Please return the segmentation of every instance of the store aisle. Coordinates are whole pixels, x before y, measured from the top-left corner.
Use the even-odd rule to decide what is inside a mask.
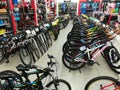
[[[57,58],[58,61],[60,65],[60,67],[58,71],[59,78],[62,78],[66,80],[71,84],[72,88],[72,90],[84,90],[84,87],[87,82],[91,79],[97,76],[105,75],[110,76],[117,78],[118,78],[118,75],[111,71],[104,59],[100,56],[98,57],[96,61],[98,61],[100,64],[100,66],[96,65],[92,66],[91,67],[86,65],[86,66],[81,69],[81,73],[78,71],[73,71],[69,72],[69,71],[62,63],[62,47],[63,45],[66,41],[66,37],[67,35],[70,31],[72,27],[72,21],[70,21],[69,25],[64,29],[60,31],[60,34],[57,41],[55,41],[51,47],[49,49],[35,64],[41,66],[46,67],[47,65],[47,63],[46,63],[49,59],[47,58],[47,54],[50,54]],[[17,59],[17,57],[17,56],[10,59],[10,63],[5,63],[1,65],[0,66],[0,71],[2,71],[6,69],[8,69],[15,70],[16,72],[15,66],[19,64],[20,62],[21,64],[20,60]],[[117,44],[119,49],[120,49],[120,43]]]
[[[116,74],[112,71],[111,70],[105,61],[102,57],[103,56],[98,56],[97,60],[95,61],[98,61],[100,64],[100,66],[96,65],[92,66],[91,67],[86,65],[86,66],[81,69],[81,73],[78,71],[73,71],[69,72],[69,71],[62,63],[62,47],[63,45],[66,41],[66,37],[68,33],[69,33],[72,28],[72,21],[71,21],[68,26],[64,29],[60,31],[60,34],[58,40],[54,42],[52,48],[51,46],[47,53],[42,57],[41,58],[37,63],[36,61],[36,65],[39,65],[44,67],[48,64],[45,63],[50,59],[47,58],[47,54],[50,54],[56,57],[60,64],[60,67],[58,71],[59,73],[59,78],[62,78],[66,80],[71,84],[72,88],[72,90],[84,90],[84,87],[87,82],[91,79],[97,76],[107,75],[110,76],[117,78],[118,78],[118,75]],[[118,46],[120,51],[120,43],[115,43],[118,45],[117,48]]]

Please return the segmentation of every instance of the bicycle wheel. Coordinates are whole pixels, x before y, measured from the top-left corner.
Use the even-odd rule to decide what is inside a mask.
[[[118,69],[120,68],[120,55],[117,49],[113,46],[111,46],[107,47],[104,51],[104,53],[106,60],[110,67],[112,67]]]
[[[6,53],[4,49],[5,48],[0,48],[0,63],[3,63],[4,62],[5,54]]]
[[[61,79],[57,79],[57,80],[52,81],[45,86],[51,90],[72,90],[71,86],[70,85],[67,81]]]
[[[71,70],[78,70],[86,65],[84,64],[86,63],[75,63],[71,62],[73,63],[68,62],[68,60],[65,60],[68,58],[64,57],[64,54],[62,57],[62,61],[65,67],[66,67]]]
[[[6,79],[1,79],[0,80],[0,90],[14,90],[10,88],[12,87],[13,88],[18,88],[15,86],[19,86],[23,81],[23,80],[19,74],[11,70],[6,70],[1,72],[0,71],[0,76],[1,78],[5,75],[7,75],[14,76],[14,77]],[[10,86],[9,87],[9,83],[11,83],[12,86]],[[8,82],[9,80],[10,82]]]
[[[75,47],[70,49],[69,49],[64,52],[63,55],[63,56],[67,58],[65,59],[69,62],[74,64],[75,63],[84,63],[85,59],[84,58],[84,53],[80,51],[81,50],[77,47]]]
[[[38,60],[40,58],[40,54],[38,46],[34,38],[31,38],[31,44],[30,42],[31,48],[31,49],[34,54],[37,58]]]
[[[46,31],[45,34],[47,41],[47,42],[49,46],[49,48],[52,44],[52,39],[48,31]]]
[[[32,63],[33,58],[31,53],[29,49],[31,48],[25,47],[21,47],[19,50],[19,55],[21,62],[25,65],[31,65]]]
[[[119,89],[115,89],[119,87],[117,87],[119,83],[116,79],[115,79],[111,77],[107,76],[100,76],[95,78],[94,78],[89,81],[86,85],[84,89],[85,90],[117,90]]]

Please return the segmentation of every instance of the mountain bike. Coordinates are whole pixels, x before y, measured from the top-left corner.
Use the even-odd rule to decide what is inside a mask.
[[[15,72],[10,70],[4,71],[3,70],[0,74],[1,83],[0,84],[0,90],[72,90],[72,89],[69,83],[66,81],[62,79],[59,79],[57,73],[57,66],[58,62],[56,60],[54,61],[53,62],[54,56],[50,55],[48,55],[48,58],[51,60],[47,63],[48,65],[48,67],[46,68],[36,67],[38,66],[32,65],[26,66],[21,64],[16,67],[18,71],[21,71],[21,74],[19,74]],[[29,77],[31,75],[36,75],[36,79],[33,81],[31,81]],[[48,84],[43,84],[43,82],[45,78],[48,78],[49,79],[47,83]],[[22,79],[23,78],[25,79]]]

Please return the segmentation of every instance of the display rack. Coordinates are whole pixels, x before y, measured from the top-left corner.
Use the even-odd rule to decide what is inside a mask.
[[[8,31],[13,30],[14,30],[14,34],[16,30],[15,26],[16,24],[14,22],[14,17],[12,11],[13,7],[12,4],[12,0],[1,0],[0,2],[4,4],[3,8],[1,4],[0,13],[0,34],[3,34]]]

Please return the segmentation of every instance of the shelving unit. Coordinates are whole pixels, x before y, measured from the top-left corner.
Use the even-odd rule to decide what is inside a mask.
[[[20,5],[20,9],[19,7],[20,10],[19,15],[20,13],[20,18],[21,20],[17,23],[18,25],[18,29],[22,29],[22,27],[32,26],[35,25],[33,26],[38,26],[38,19],[37,15],[38,17],[37,12],[37,1],[35,0],[31,0],[28,2],[27,2],[24,0],[22,0],[21,4]]]
[[[55,17],[57,13],[56,12],[56,5],[57,7],[56,3],[57,5],[56,0],[45,0],[46,4],[46,12],[47,16],[46,14],[47,19],[51,19]]]
[[[78,5],[78,15],[82,14],[81,13],[82,4],[85,3],[93,3],[91,4],[95,3],[98,3],[100,6],[101,2],[100,4],[101,0],[79,0]],[[85,9],[84,7],[83,10]],[[92,13],[92,8],[91,11]]]
[[[13,2],[12,0],[1,0],[0,2],[5,4],[5,7],[1,7],[0,15],[0,19],[2,23],[3,21],[3,24],[0,24],[0,29],[4,30],[2,29],[6,30],[3,32],[13,31],[15,35],[16,33],[17,28],[15,19],[13,9],[14,11],[14,7]],[[0,32],[0,34],[4,34],[2,33]],[[1,4],[1,6],[2,6],[2,5]],[[4,27],[3,28],[3,26],[4,26]]]

